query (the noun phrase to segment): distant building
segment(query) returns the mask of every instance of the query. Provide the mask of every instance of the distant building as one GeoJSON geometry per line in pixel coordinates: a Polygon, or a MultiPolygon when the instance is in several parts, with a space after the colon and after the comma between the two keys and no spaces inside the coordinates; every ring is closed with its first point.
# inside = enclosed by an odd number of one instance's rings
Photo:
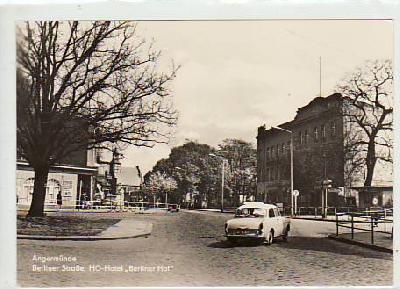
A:
{"type": "MultiPolygon", "coordinates": [[[[280,128],[292,131],[294,158],[294,189],[299,190],[298,206],[321,206],[322,200],[322,181],[328,179],[332,181],[332,189],[329,189],[328,198],[328,206],[362,205],[366,207],[370,201],[364,201],[359,205],[359,194],[366,190],[360,189],[360,180],[353,180],[350,185],[345,170],[346,165],[344,147],[346,123],[343,114],[343,99],[340,94],[336,93],[325,97],[317,97],[304,107],[299,108],[294,120],[282,124],[275,128],[268,129],[264,126],[258,127],[257,144],[257,192],[258,198],[268,202],[283,203],[288,207],[291,201],[290,188],[290,155],[291,133],[278,129],[280,128]]],[[[385,184],[386,199],[390,199],[388,191],[391,185],[391,168],[378,164],[374,172],[377,178],[384,176],[387,180],[385,184]]],[[[375,188],[373,192],[383,191],[375,188]]]]}
{"type": "Polygon", "coordinates": [[[137,167],[126,167],[122,166],[116,171],[117,185],[117,189],[118,193],[121,197],[122,201],[141,201],[140,190],[142,182],[140,175],[139,177],[139,172],[137,167]]]}

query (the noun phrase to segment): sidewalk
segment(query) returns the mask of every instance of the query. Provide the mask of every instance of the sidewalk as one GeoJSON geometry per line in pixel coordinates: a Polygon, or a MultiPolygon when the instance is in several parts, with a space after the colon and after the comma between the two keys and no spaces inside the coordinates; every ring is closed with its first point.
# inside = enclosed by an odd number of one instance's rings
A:
{"type": "Polygon", "coordinates": [[[150,235],[152,231],[152,223],[140,221],[136,221],[129,219],[124,219],[102,232],[98,235],[92,236],[52,236],[30,235],[17,235],[17,239],[47,240],[63,240],[86,241],[107,240],[124,239],[131,238],[144,237],[150,235]]]}
{"type": "MultiPolygon", "coordinates": [[[[321,215],[316,215],[318,216],[312,215],[297,215],[290,218],[295,219],[300,219],[317,221],[334,222],[336,222],[336,216],[332,215],[328,215],[326,218],[322,218],[321,215]]],[[[347,220],[350,218],[346,215],[344,216],[339,216],[339,220],[347,220]]],[[[290,217],[289,215],[288,217],[290,217]]]]}
{"type": "Polygon", "coordinates": [[[329,238],[339,241],[360,246],[365,247],[376,250],[391,253],[393,253],[393,240],[390,235],[379,233],[374,233],[374,244],[371,244],[371,232],[359,232],[354,234],[354,239],[351,239],[351,233],[343,233],[338,235],[334,234],[329,235],[329,238]]]}

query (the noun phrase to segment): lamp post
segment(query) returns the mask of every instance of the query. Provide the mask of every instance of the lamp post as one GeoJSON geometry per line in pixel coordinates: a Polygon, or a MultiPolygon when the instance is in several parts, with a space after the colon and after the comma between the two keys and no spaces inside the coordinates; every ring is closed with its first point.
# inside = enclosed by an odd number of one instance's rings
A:
{"type": "Polygon", "coordinates": [[[291,181],[290,179],[291,187],[291,193],[290,191],[291,197],[291,214],[293,217],[294,213],[294,199],[293,192],[294,188],[293,183],[293,131],[285,129],[278,127],[272,127],[275,129],[280,130],[286,132],[290,134],[290,161],[291,181]]]}
{"type": "Polygon", "coordinates": [[[227,162],[227,159],[223,157],[216,155],[212,153],[211,153],[208,155],[219,159],[222,160],[221,177],[221,212],[223,212],[224,208],[224,187],[225,169],[225,162],[227,162]]]}

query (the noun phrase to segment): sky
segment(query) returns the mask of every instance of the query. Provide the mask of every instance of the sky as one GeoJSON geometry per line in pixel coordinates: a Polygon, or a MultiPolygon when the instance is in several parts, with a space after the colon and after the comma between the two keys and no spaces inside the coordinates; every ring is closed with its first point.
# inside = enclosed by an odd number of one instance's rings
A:
{"type": "Polygon", "coordinates": [[[320,93],[320,56],[321,58],[321,95],[326,96],[335,92],[335,86],[348,74],[370,59],[393,59],[393,25],[390,20],[266,20],[264,21],[146,21],[138,22],[138,33],[147,39],[154,39],[155,43],[154,48],[162,51],[162,67],[170,64],[172,60],[181,67],[171,86],[174,105],[179,113],[178,125],[173,130],[174,135],[169,144],[159,144],[152,148],[130,147],[124,152],[125,158],[122,162],[124,166],[139,166],[144,173],[151,169],[159,159],[168,157],[172,147],[183,144],[188,139],[216,146],[226,138],[238,138],[256,144],[257,127],[266,123],[267,128],[293,119],[298,108],[306,105],[320,93]]]}

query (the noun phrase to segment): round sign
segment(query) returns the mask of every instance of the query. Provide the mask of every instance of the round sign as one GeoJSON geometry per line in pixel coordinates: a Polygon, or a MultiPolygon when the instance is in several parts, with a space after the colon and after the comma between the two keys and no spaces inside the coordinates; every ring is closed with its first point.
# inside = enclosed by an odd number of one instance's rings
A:
{"type": "Polygon", "coordinates": [[[378,198],[376,197],[375,196],[372,200],[372,204],[374,205],[378,205],[378,198]]]}
{"type": "Polygon", "coordinates": [[[297,190],[293,190],[292,195],[296,197],[299,195],[299,191],[297,190]]]}

